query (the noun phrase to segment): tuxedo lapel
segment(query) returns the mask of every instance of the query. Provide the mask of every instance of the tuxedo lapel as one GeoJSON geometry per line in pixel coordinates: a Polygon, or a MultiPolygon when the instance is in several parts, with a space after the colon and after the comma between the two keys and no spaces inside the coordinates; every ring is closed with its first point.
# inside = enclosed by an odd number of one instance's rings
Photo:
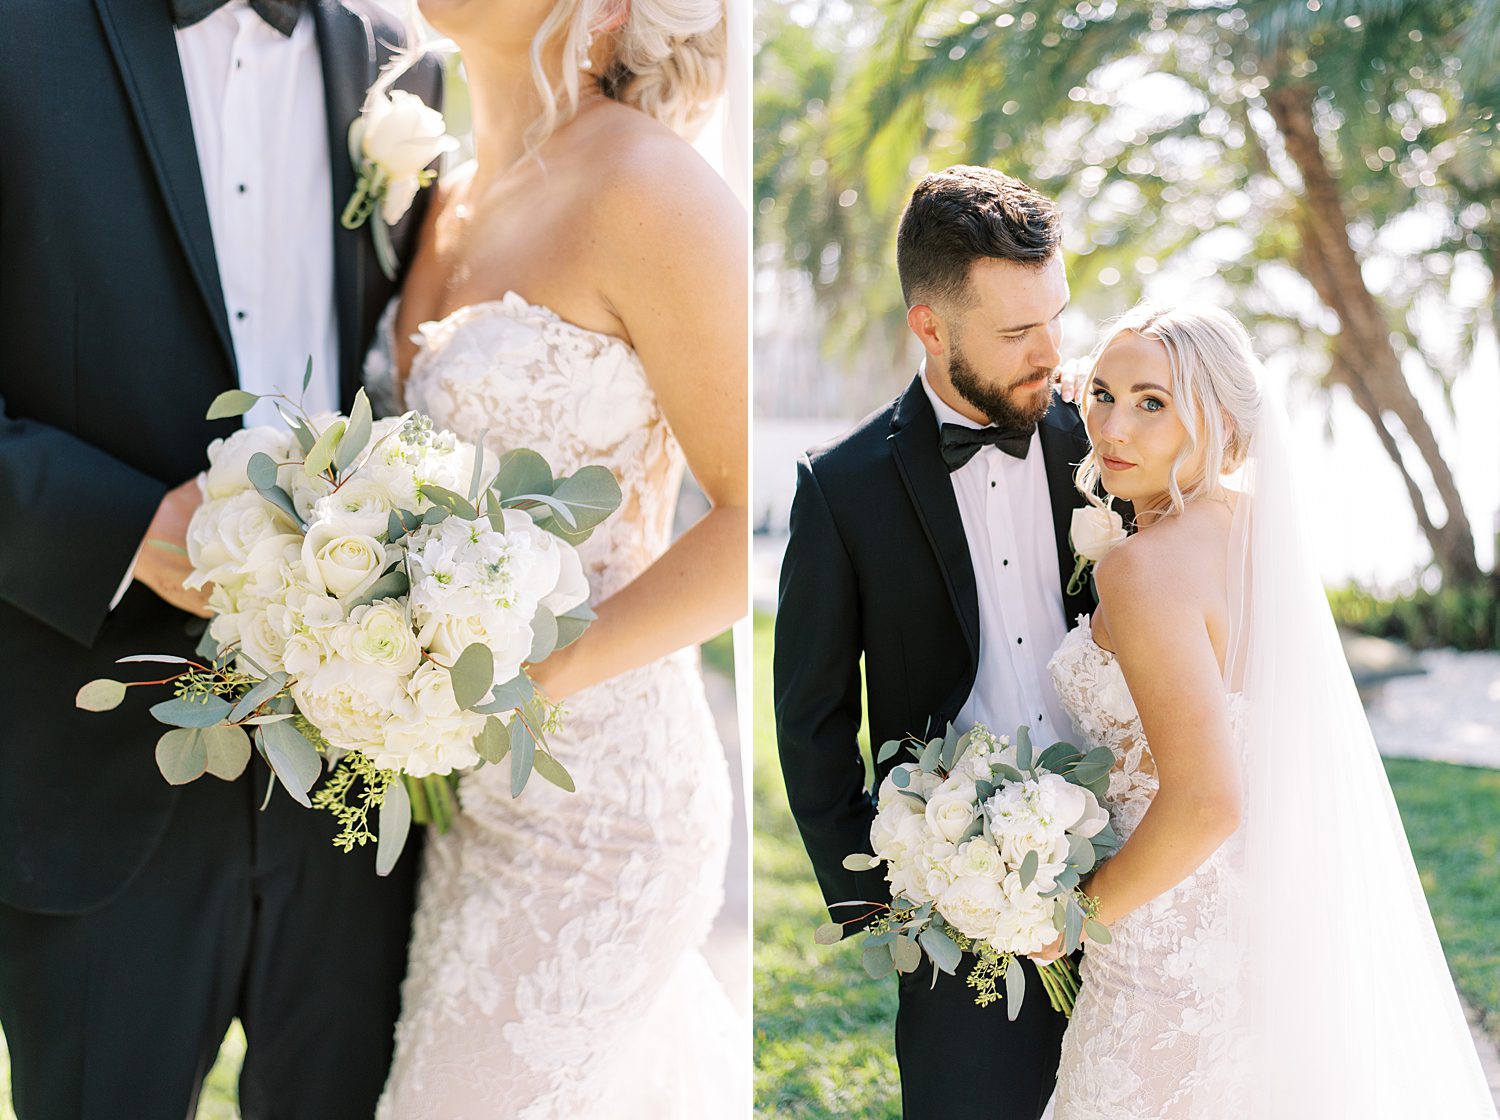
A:
{"type": "Polygon", "coordinates": [[[888,439],[900,474],[940,566],[970,652],[972,665],[977,666],[979,655],[979,613],[976,583],[968,544],[949,474],[940,452],[937,419],[918,377],[897,402],[888,439]]]}
{"type": "Polygon", "coordinates": [[[136,0],[95,0],[102,24],[174,226],[228,362],[234,369],[235,357],[216,259],[210,222],[186,91],[167,5],[136,0]]]}
{"type": "Polygon", "coordinates": [[[1074,484],[1074,469],[1088,453],[1087,437],[1078,418],[1055,397],[1053,404],[1038,426],[1046,476],[1059,565],[1065,621],[1070,627],[1079,614],[1091,612],[1095,603],[1087,585],[1076,595],[1068,595],[1066,590],[1076,564],[1070,540],[1072,511],[1086,503],[1074,484]]]}
{"type": "Polygon", "coordinates": [[[355,188],[356,178],[348,143],[349,128],[358,116],[366,93],[377,77],[376,45],[371,27],[365,17],[336,0],[316,0],[313,10],[324,81],[334,215],[334,275],[338,333],[340,399],[344,408],[349,408],[360,382],[364,340],[362,319],[363,295],[371,262],[367,253],[370,229],[346,230],[338,219],[355,188]]]}

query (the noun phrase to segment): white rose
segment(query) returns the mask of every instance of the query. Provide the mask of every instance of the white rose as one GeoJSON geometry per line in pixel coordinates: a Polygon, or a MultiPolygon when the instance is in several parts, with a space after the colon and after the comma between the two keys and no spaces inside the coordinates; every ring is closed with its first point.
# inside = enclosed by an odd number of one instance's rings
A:
{"type": "Polygon", "coordinates": [[[396,225],[409,209],[421,187],[420,179],[416,176],[407,176],[390,180],[386,185],[385,193],[381,203],[381,218],[388,225],[396,225]]]}
{"type": "Polygon", "coordinates": [[[926,822],[933,833],[951,843],[956,843],[974,821],[976,817],[972,788],[945,791],[939,790],[934,792],[927,802],[925,813],[926,822]]]}
{"type": "Polygon", "coordinates": [[[1070,529],[1070,539],[1075,553],[1092,562],[1097,562],[1127,538],[1121,515],[1109,508],[1087,505],[1073,510],[1070,529]]]}
{"type": "Polygon", "coordinates": [[[403,675],[412,673],[421,662],[421,648],[406,618],[403,608],[388,599],[357,607],[349,615],[347,638],[347,656],[360,663],[388,668],[403,675]]]}
{"type": "Polygon", "coordinates": [[[277,626],[273,623],[268,608],[243,612],[239,617],[239,638],[242,652],[268,675],[283,670],[286,639],[277,626]]]}
{"type": "Polygon", "coordinates": [[[954,880],[936,899],[936,907],[946,921],[968,937],[988,941],[995,933],[999,911],[1007,905],[1007,898],[996,880],[975,876],[964,876],[954,880]]]}
{"type": "Polygon", "coordinates": [[[872,825],[871,834],[872,849],[875,854],[888,862],[892,868],[910,864],[915,853],[920,851],[930,837],[924,818],[917,814],[896,814],[880,813],[872,825]]]}
{"type": "Polygon", "coordinates": [[[241,578],[249,574],[243,570],[244,563],[255,546],[264,540],[284,534],[294,528],[287,517],[253,490],[247,490],[226,498],[212,500],[200,506],[190,521],[186,537],[186,548],[195,572],[183,582],[185,587],[198,588],[207,583],[241,578]]]}
{"type": "Polygon", "coordinates": [[[341,534],[334,526],[315,525],[309,528],[302,547],[302,558],[305,576],[313,588],[341,599],[354,598],[364,594],[379,578],[387,563],[387,550],[373,537],[360,534],[341,534]]]}
{"type": "Polygon", "coordinates": [[[202,487],[207,499],[224,498],[252,488],[247,476],[248,461],[257,453],[265,453],[278,463],[292,456],[294,438],[287,432],[271,426],[257,426],[239,430],[228,437],[212,440],[207,449],[209,466],[202,476],[202,487]]]}
{"type": "Polygon", "coordinates": [[[442,114],[424,104],[420,97],[403,90],[391,90],[387,95],[373,97],[363,113],[360,144],[363,155],[381,168],[393,180],[416,177],[438,156],[457,147],[456,138],[446,135],[442,114]]]}

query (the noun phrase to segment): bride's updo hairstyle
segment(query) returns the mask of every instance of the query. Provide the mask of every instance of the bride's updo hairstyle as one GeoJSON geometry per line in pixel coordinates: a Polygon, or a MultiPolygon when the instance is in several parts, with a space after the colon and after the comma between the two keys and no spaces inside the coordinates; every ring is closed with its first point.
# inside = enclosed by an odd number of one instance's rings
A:
{"type": "MultiPolygon", "coordinates": [[[[1219,493],[1224,476],[1242,467],[1259,417],[1263,371],[1248,333],[1234,316],[1220,308],[1200,303],[1166,307],[1141,303],[1110,324],[1088,358],[1090,383],[1085,389],[1081,408],[1086,418],[1093,404],[1092,377],[1102,354],[1120,336],[1128,332],[1163,343],[1171,367],[1171,397],[1189,437],[1172,468],[1170,486],[1173,513],[1181,513],[1190,500],[1219,493]],[[1203,467],[1199,476],[1183,484],[1178,472],[1201,448],[1203,467]]],[[[1103,505],[1097,496],[1101,470],[1097,450],[1091,449],[1074,476],[1077,487],[1094,505],[1103,505]]]]}
{"type": "Polygon", "coordinates": [[[532,42],[530,54],[532,75],[545,109],[528,131],[527,144],[533,152],[576,111],[584,73],[579,64],[594,39],[608,39],[611,49],[598,77],[603,94],[642,111],[689,139],[701,125],[713,101],[725,90],[727,38],[724,0],[557,0],[532,42]],[[554,89],[542,63],[558,43],[563,49],[562,89],[554,89]]]}

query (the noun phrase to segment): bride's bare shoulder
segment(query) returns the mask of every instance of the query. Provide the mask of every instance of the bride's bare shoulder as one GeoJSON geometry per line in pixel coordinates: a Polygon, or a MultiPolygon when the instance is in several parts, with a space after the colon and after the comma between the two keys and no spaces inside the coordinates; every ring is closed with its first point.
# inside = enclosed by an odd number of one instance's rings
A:
{"type": "Polygon", "coordinates": [[[1181,514],[1165,517],[1144,531],[1137,532],[1099,561],[1094,576],[1101,604],[1108,610],[1111,620],[1124,617],[1127,604],[1150,600],[1160,609],[1166,600],[1202,615],[1212,628],[1222,610],[1226,595],[1226,558],[1232,515],[1228,507],[1220,502],[1202,501],[1190,503],[1181,514]]]}

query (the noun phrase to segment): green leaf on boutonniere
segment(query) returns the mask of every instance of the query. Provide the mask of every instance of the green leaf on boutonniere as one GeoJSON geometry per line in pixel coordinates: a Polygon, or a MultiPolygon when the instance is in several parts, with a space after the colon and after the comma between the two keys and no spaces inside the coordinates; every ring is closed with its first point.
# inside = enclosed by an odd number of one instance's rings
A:
{"type": "Polygon", "coordinates": [[[260,399],[259,395],[240,389],[233,389],[222,392],[214,399],[206,415],[206,420],[216,420],[240,416],[249,411],[260,399]]]}

